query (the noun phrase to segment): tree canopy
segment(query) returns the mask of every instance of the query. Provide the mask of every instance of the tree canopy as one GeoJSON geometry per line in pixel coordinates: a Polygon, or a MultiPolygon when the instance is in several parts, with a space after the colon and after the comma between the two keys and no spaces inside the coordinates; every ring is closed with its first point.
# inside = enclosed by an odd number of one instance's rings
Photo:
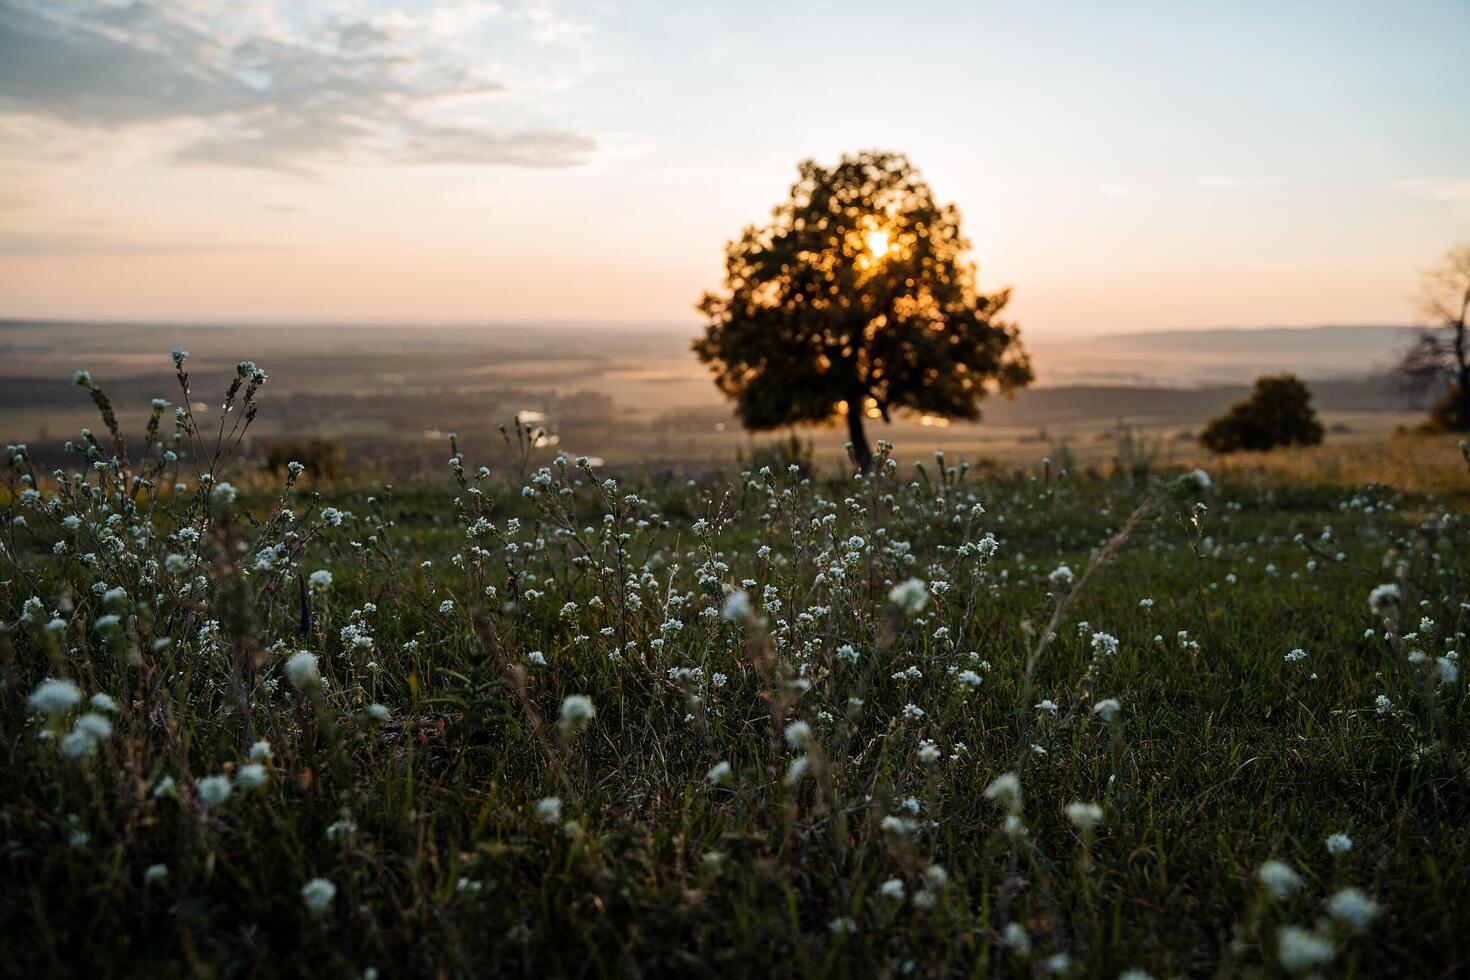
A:
{"type": "Polygon", "coordinates": [[[1232,406],[1227,413],[1210,422],[1200,437],[1201,446],[1213,452],[1261,451],[1284,445],[1316,445],[1323,441],[1324,431],[1311,404],[1311,393],[1305,384],[1293,374],[1258,377],[1250,397],[1232,406]]]}
{"type": "Polygon", "coordinates": [[[711,366],[718,387],[735,402],[742,424],[752,432],[846,417],[855,459],[865,471],[872,461],[863,426],[864,418],[890,419],[895,411],[971,420],[980,418],[980,402],[990,390],[1009,392],[1028,383],[1033,376],[1015,325],[999,319],[1010,291],[980,293],[955,206],[936,203],[930,189],[904,155],[874,151],[845,156],[833,167],[803,161],[788,200],[774,209],[770,224],[749,227],[726,247],[724,290],[706,294],[697,307],[707,318],[704,335],[692,345],[701,361],[711,366]]]}

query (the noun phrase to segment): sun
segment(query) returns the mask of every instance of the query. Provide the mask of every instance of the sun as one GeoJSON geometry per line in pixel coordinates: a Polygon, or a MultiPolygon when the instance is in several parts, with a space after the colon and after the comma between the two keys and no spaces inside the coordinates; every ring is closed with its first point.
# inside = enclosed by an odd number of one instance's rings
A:
{"type": "Polygon", "coordinates": [[[874,229],[863,234],[866,250],[873,259],[881,259],[891,250],[891,239],[888,231],[881,229],[874,229]]]}

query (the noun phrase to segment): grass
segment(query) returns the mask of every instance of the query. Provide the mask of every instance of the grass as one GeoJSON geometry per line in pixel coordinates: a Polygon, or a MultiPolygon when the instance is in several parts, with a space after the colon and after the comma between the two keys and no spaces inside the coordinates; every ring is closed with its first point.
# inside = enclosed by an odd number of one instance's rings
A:
{"type": "Polygon", "coordinates": [[[11,450],[0,600],[4,757],[0,767],[0,933],[8,937],[7,975],[782,976],[1282,975],[1315,949],[1326,976],[1450,976],[1470,969],[1470,781],[1465,676],[1456,670],[1467,624],[1467,514],[1421,493],[1231,470],[1208,487],[1178,475],[1053,480],[976,476],[941,464],[830,483],[760,472],[696,481],[652,474],[615,482],[570,461],[480,475],[457,455],[451,482],[322,491],[225,491],[230,440],[186,413],[129,468],[113,445],[81,443],[76,476],[48,481],[11,450]],[[1356,928],[1325,902],[1349,886],[1371,896],[1379,912],[1356,928]],[[47,677],[71,679],[82,703],[40,705],[31,697],[47,677]],[[1297,886],[1275,899],[1257,874],[1273,858],[1294,869],[1297,886]],[[1371,590],[1396,583],[1400,599],[1370,610],[1371,590]],[[1350,836],[1351,851],[1331,854],[1325,839],[1350,836]],[[214,775],[233,790],[208,806],[214,775]]]}

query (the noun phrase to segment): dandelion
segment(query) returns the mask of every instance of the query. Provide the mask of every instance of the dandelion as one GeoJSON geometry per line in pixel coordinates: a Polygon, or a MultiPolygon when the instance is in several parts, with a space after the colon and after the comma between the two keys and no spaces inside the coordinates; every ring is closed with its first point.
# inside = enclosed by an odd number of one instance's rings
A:
{"type": "Polygon", "coordinates": [[[1108,698],[1098,701],[1092,708],[1093,713],[1107,723],[1111,723],[1118,715],[1121,710],[1121,706],[1118,700],[1113,698],[1108,698]]]}
{"type": "Polygon", "coordinates": [[[709,770],[706,776],[707,781],[713,785],[720,785],[730,780],[732,772],[732,768],[729,762],[723,760],[714,764],[709,770]]]}
{"type": "Polygon", "coordinates": [[[232,793],[232,785],[227,775],[215,775],[200,779],[197,784],[197,793],[200,801],[206,808],[214,808],[224,803],[232,793]]]}
{"type": "Polygon", "coordinates": [[[595,709],[590,699],[583,695],[569,695],[562,701],[558,722],[558,729],[564,735],[582,731],[595,717],[595,709]]]}
{"type": "Polygon", "coordinates": [[[1325,842],[1328,852],[1333,855],[1341,855],[1352,851],[1354,844],[1350,837],[1345,833],[1338,832],[1327,837],[1325,842]]]}
{"type": "Polygon", "coordinates": [[[391,719],[391,712],[388,707],[380,703],[374,703],[367,706],[365,713],[368,719],[377,723],[385,723],[391,719]]]}
{"type": "Polygon", "coordinates": [[[1291,973],[1300,972],[1324,965],[1332,960],[1337,951],[1330,941],[1296,926],[1284,926],[1278,932],[1278,957],[1282,966],[1291,973]]]}
{"type": "Polygon", "coordinates": [[[1303,881],[1300,875],[1289,866],[1279,860],[1268,860],[1257,869],[1257,877],[1273,897],[1279,900],[1284,900],[1302,887],[1303,881]]]}
{"type": "Polygon", "coordinates": [[[335,897],[337,888],[331,881],[323,878],[314,878],[301,887],[300,893],[303,901],[309,910],[313,913],[319,914],[325,912],[331,905],[335,897]]]}
{"type": "Polygon", "coordinates": [[[288,680],[298,691],[305,692],[318,686],[321,681],[319,670],[318,658],[315,654],[305,651],[301,651],[292,655],[285,663],[284,670],[288,680]]]}
{"type": "Polygon", "coordinates": [[[110,696],[102,692],[98,692],[91,697],[89,702],[94,709],[101,712],[116,714],[121,710],[117,702],[110,696]]]}
{"type": "Polygon", "coordinates": [[[265,740],[257,740],[251,747],[248,754],[249,759],[254,762],[268,763],[272,761],[273,753],[270,743],[265,740]]]}
{"type": "Polygon", "coordinates": [[[884,881],[880,886],[879,893],[888,898],[899,901],[903,901],[905,897],[905,890],[903,882],[900,879],[895,878],[884,881]]]}
{"type": "Polygon", "coordinates": [[[169,870],[166,864],[158,863],[148,866],[144,873],[144,885],[153,885],[163,882],[168,876],[169,870]]]}
{"type": "Polygon", "coordinates": [[[1366,929],[1381,912],[1381,906],[1364,892],[1354,887],[1348,887],[1335,892],[1327,901],[1327,911],[1332,918],[1360,931],[1366,929]]]}
{"type": "Polygon", "coordinates": [[[37,712],[50,716],[61,714],[71,709],[81,700],[81,693],[76,684],[70,680],[49,678],[40,683],[28,699],[29,706],[37,712]]]}
{"type": "Polygon", "coordinates": [[[544,824],[553,825],[560,823],[562,818],[562,800],[554,795],[540,799],[535,805],[535,814],[544,824]]]}
{"type": "Polygon", "coordinates": [[[916,615],[926,607],[930,600],[929,591],[922,580],[915,578],[910,578],[894,586],[889,594],[889,601],[909,615],[916,615]]]}

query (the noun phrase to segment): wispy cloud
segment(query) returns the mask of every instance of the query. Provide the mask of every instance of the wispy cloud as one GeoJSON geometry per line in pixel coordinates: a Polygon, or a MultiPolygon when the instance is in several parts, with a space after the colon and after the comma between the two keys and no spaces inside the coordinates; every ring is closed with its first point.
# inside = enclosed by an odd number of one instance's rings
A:
{"type": "Polygon", "coordinates": [[[541,0],[533,0],[517,12],[517,16],[529,23],[531,38],[541,43],[550,43],[574,41],[589,36],[593,30],[590,24],[572,19],[555,13],[549,4],[541,0]]]}
{"type": "MultiPolygon", "coordinates": [[[[335,23],[304,33],[261,24],[243,33],[229,34],[206,18],[188,16],[189,5],[140,0],[121,7],[93,0],[62,4],[49,0],[0,0],[0,112],[33,115],[103,130],[170,124],[186,133],[175,154],[186,161],[307,173],[328,159],[359,158],[399,163],[444,163],[558,168],[585,163],[597,146],[591,136],[535,126],[496,128],[477,122],[444,122],[434,111],[449,102],[497,95],[505,86],[455,57],[445,34],[500,13],[495,4],[471,3],[435,11],[420,23],[392,17],[335,23]]],[[[552,29],[548,11],[531,29],[552,29]]]]}
{"type": "Polygon", "coordinates": [[[1398,180],[1394,185],[1397,190],[1416,196],[1424,200],[1438,202],[1470,202],[1470,178],[1448,179],[1413,177],[1398,180]]]}

